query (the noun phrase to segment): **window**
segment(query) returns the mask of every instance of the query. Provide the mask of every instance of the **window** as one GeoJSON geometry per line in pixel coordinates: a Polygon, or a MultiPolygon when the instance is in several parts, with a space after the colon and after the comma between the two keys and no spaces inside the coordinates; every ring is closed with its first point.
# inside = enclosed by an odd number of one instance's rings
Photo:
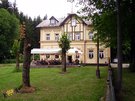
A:
{"type": "Polygon", "coordinates": [[[94,57],[93,50],[89,50],[89,58],[92,59],[94,57]]]}
{"type": "Polygon", "coordinates": [[[46,40],[50,40],[50,34],[46,34],[46,40]]]}
{"type": "Polygon", "coordinates": [[[76,33],[75,36],[75,40],[80,40],[81,38],[81,37],[80,33],[76,33]]]}
{"type": "Polygon", "coordinates": [[[68,33],[68,38],[70,41],[74,38],[72,38],[72,33],[68,33]]]}
{"type": "Polygon", "coordinates": [[[50,22],[51,25],[54,25],[56,23],[55,19],[51,19],[50,22]]]}
{"type": "Polygon", "coordinates": [[[56,33],[55,36],[55,40],[59,40],[59,34],[56,33]]]}
{"type": "Polygon", "coordinates": [[[76,19],[72,19],[71,26],[74,27],[76,26],[76,19]]]}
{"type": "Polygon", "coordinates": [[[59,55],[55,55],[55,58],[59,58],[59,55]]]}
{"type": "Polygon", "coordinates": [[[104,54],[103,50],[100,50],[99,53],[99,58],[102,59],[104,58],[104,54]]]}
{"type": "Polygon", "coordinates": [[[79,57],[79,55],[78,51],[75,51],[76,55],[76,59],[80,58],[79,57]]]}
{"type": "Polygon", "coordinates": [[[92,40],[94,35],[93,32],[90,32],[89,35],[89,39],[92,40]]]}
{"type": "Polygon", "coordinates": [[[46,56],[47,59],[51,57],[50,56],[48,53],[46,56]]]}

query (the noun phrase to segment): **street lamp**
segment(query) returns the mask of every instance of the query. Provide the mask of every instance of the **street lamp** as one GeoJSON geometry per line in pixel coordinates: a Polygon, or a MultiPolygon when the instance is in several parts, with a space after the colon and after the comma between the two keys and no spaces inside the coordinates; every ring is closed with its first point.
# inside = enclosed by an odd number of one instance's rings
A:
{"type": "Polygon", "coordinates": [[[97,67],[96,74],[97,78],[100,78],[100,74],[99,63],[99,38],[97,34],[97,67]]]}

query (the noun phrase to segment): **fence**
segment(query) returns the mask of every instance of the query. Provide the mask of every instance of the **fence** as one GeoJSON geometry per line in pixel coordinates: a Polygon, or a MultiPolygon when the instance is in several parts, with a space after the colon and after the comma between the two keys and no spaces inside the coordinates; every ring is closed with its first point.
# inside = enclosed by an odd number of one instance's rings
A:
{"type": "Polygon", "coordinates": [[[114,88],[112,80],[112,69],[110,68],[108,69],[108,73],[107,86],[107,90],[106,97],[106,101],[116,101],[114,88]]]}

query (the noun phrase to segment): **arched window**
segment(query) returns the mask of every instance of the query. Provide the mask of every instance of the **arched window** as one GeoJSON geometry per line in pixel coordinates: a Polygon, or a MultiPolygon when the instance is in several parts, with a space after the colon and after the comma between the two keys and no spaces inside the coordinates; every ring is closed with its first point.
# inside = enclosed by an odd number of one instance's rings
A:
{"type": "Polygon", "coordinates": [[[89,50],[89,57],[91,60],[94,56],[93,50],[89,50]]]}
{"type": "Polygon", "coordinates": [[[103,50],[100,50],[99,53],[99,58],[102,59],[104,58],[104,54],[103,50]]]}

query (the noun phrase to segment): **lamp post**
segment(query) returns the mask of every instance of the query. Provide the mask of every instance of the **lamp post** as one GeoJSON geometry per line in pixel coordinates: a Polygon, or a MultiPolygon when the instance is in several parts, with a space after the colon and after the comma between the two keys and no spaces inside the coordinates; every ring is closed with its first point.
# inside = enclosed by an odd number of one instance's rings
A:
{"type": "Polygon", "coordinates": [[[100,74],[99,63],[99,39],[97,34],[97,67],[96,74],[97,78],[100,78],[100,74]]]}

